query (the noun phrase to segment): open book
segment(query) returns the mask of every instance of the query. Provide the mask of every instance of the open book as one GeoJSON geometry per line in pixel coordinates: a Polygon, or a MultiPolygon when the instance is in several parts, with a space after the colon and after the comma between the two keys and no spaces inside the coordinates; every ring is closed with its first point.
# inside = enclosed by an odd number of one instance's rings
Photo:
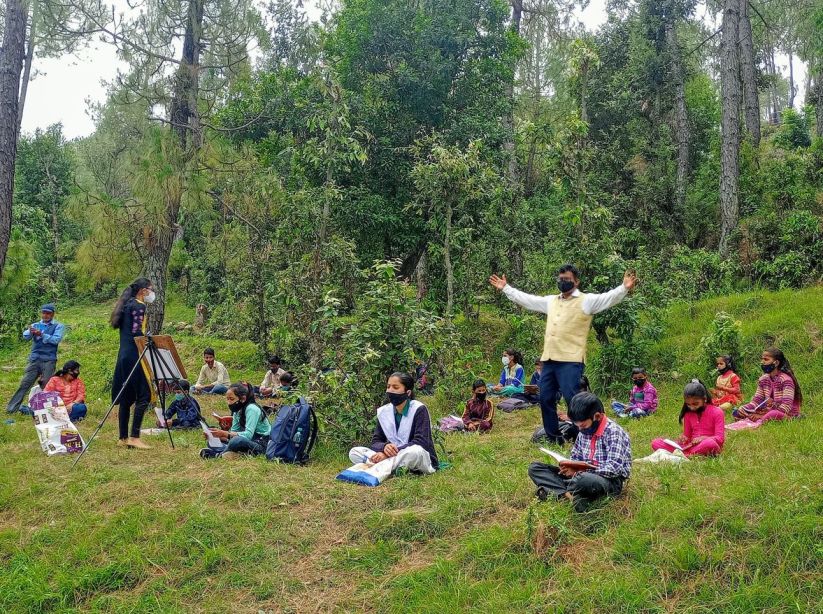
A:
{"type": "Polygon", "coordinates": [[[673,440],[669,439],[664,439],[664,443],[678,450],[684,450],[684,447],[679,444],[673,440]]]}
{"type": "Polygon", "coordinates": [[[222,448],[224,445],[222,441],[215,436],[204,421],[200,421],[201,428],[207,438],[207,443],[210,448],[222,448]]]}
{"type": "Polygon", "coordinates": [[[597,467],[587,462],[569,459],[561,454],[546,448],[542,447],[540,449],[541,451],[555,459],[559,465],[566,464],[576,466],[584,467],[593,469],[597,467]]]}

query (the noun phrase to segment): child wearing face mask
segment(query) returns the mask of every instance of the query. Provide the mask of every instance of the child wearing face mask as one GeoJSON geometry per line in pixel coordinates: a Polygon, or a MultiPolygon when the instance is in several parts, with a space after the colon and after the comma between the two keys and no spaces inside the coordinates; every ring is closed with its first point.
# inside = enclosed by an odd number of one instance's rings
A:
{"type": "Polygon", "coordinates": [[[803,397],[800,386],[788,360],[780,349],[772,347],[764,351],[761,356],[761,368],[764,374],[758,381],[757,391],[751,401],[747,404],[737,408],[733,413],[734,418],[738,420],[749,420],[753,422],[763,422],[797,417],[800,413],[803,397]]]}
{"type": "Polygon", "coordinates": [[[178,380],[178,384],[174,390],[175,395],[174,399],[166,411],[165,416],[167,424],[170,428],[200,428],[201,412],[200,407],[197,401],[189,395],[190,389],[190,384],[186,379],[178,380]]]}
{"type": "MultiPolygon", "coordinates": [[[[685,456],[715,456],[720,454],[725,440],[725,418],[723,410],[713,405],[709,392],[701,381],[694,379],[684,389],[684,404],[680,412],[679,421],[683,426],[683,435],[676,441],[685,456]]],[[[673,453],[676,448],[666,443],[662,437],[652,441],[651,446],[654,451],[662,449],[673,453]]]]}
{"type": "Polygon", "coordinates": [[[713,396],[711,404],[724,410],[728,410],[742,402],[741,383],[740,377],[735,372],[734,361],[730,355],[724,355],[716,358],[716,368],[718,375],[714,389],[710,390],[713,396]]]}
{"type": "Polygon", "coordinates": [[[530,464],[528,471],[529,476],[537,486],[536,496],[541,500],[552,498],[569,500],[578,512],[584,511],[594,501],[602,497],[616,496],[622,492],[624,483],[630,476],[632,458],[630,438],[625,430],[607,417],[602,403],[596,395],[590,392],[580,392],[572,398],[568,414],[579,431],[570,454],[571,463],[563,462],[558,466],[537,462],[530,464]],[[581,468],[580,462],[586,463],[591,467],[581,468]]]}
{"type": "Polygon", "coordinates": [[[503,352],[502,359],[503,368],[499,383],[492,388],[493,393],[500,396],[510,397],[516,394],[521,394],[524,392],[525,374],[522,364],[523,360],[520,352],[513,349],[508,349],[503,352]]]}
{"type": "Polygon", "coordinates": [[[222,449],[205,448],[200,451],[201,458],[211,458],[218,457],[229,460],[245,455],[256,456],[265,453],[271,430],[271,425],[260,406],[256,403],[253,388],[248,382],[232,383],[225,394],[225,398],[232,415],[232,423],[229,430],[212,429],[212,434],[226,444],[222,449]]]}
{"type": "Polygon", "coordinates": [[[468,400],[462,417],[463,422],[467,431],[484,433],[490,431],[493,425],[494,407],[490,400],[487,399],[487,389],[486,384],[483,380],[479,379],[473,383],[472,390],[473,394],[472,398],[468,400]]]}
{"type": "Polygon", "coordinates": [[[426,406],[414,399],[414,378],[407,373],[395,372],[388,378],[386,393],[389,402],[377,409],[377,422],[370,447],[356,446],[350,450],[349,455],[352,464],[364,463],[377,464],[383,462],[390,463],[391,474],[401,467],[416,473],[430,474],[435,472],[439,466],[432,435],[430,416],[426,406]]]}
{"type": "Polygon", "coordinates": [[[655,387],[648,381],[648,377],[645,369],[640,367],[632,369],[632,379],[633,385],[629,403],[625,404],[615,401],[612,402],[612,408],[617,416],[622,418],[624,417],[641,418],[650,415],[656,411],[658,407],[658,396],[655,387]]]}

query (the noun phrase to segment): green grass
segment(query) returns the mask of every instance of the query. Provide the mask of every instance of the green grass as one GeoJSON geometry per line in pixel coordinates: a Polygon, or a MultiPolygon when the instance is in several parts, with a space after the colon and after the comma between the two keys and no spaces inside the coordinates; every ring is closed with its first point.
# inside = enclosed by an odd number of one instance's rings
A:
{"type": "MultiPolygon", "coordinates": [[[[661,411],[653,418],[628,424],[636,456],[648,454],[651,437],[678,434],[679,392],[687,379],[701,370],[700,339],[717,310],[726,310],[742,320],[746,350],[746,394],[753,392],[757,353],[773,339],[792,360],[806,394],[805,419],[730,435],[722,458],[691,462],[683,467],[636,466],[625,495],[587,514],[575,515],[565,505],[536,503],[525,469],[542,455],[527,439],[539,420],[537,410],[499,416],[489,436],[455,436],[449,439],[455,467],[426,478],[401,477],[372,490],[333,480],[347,462],[343,452],[322,445],[309,467],[280,466],[257,459],[209,463],[196,457],[202,442],[196,433],[177,434],[175,451],[163,437],[148,438],[155,448],[150,454],[115,448],[116,424],[111,420],[76,469],[70,469],[71,458],[48,458],[41,454],[32,425],[18,415],[14,425],[0,425],[0,611],[213,612],[304,611],[533,612],[606,610],[610,612],[821,612],[823,544],[821,459],[823,432],[818,416],[823,383],[823,289],[741,295],[672,308],[652,365],[662,397],[661,411]]],[[[70,327],[60,358],[78,358],[89,388],[91,419],[79,427],[88,436],[107,407],[106,387],[116,352],[116,335],[104,326],[106,305],[66,309],[59,315],[70,327]]],[[[175,334],[183,357],[195,376],[203,346],[212,344],[234,378],[263,379],[253,345],[175,334]]],[[[0,348],[0,398],[7,399],[15,387],[26,357],[24,345],[0,348]]],[[[170,320],[188,320],[188,311],[173,306],[170,320]]],[[[206,399],[204,411],[219,408],[220,399],[206,399]]],[[[455,408],[432,407],[436,416],[455,408]]]]}

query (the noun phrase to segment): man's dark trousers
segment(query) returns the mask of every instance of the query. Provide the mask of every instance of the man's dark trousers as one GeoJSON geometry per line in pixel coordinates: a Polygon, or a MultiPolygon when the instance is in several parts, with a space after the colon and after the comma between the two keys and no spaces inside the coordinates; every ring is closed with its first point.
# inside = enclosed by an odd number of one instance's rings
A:
{"type": "Polygon", "coordinates": [[[568,408],[573,396],[579,391],[580,381],[584,371],[584,364],[580,362],[562,362],[549,360],[543,362],[540,381],[540,403],[543,423],[547,440],[551,443],[564,444],[564,439],[560,433],[557,412],[557,405],[558,391],[562,394],[568,408]]]}

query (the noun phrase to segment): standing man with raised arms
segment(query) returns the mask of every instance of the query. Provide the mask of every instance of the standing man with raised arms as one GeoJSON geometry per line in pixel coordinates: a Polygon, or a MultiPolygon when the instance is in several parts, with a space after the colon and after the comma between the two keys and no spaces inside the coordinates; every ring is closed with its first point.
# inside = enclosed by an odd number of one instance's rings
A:
{"type": "Polygon", "coordinates": [[[578,391],[580,379],[583,374],[586,355],[586,346],[593,316],[621,302],[634,287],[637,281],[636,274],[627,271],[621,285],[604,294],[585,294],[579,290],[580,276],[578,269],[573,264],[564,264],[557,271],[557,286],[560,293],[546,296],[531,295],[518,290],[507,284],[506,276],[492,275],[489,280],[490,284],[505,294],[510,300],[527,309],[546,314],[547,318],[543,352],[541,358],[543,363],[540,382],[540,401],[543,424],[548,442],[562,444],[563,438],[559,431],[557,412],[557,393],[560,392],[569,407],[572,398],[578,391]]]}

